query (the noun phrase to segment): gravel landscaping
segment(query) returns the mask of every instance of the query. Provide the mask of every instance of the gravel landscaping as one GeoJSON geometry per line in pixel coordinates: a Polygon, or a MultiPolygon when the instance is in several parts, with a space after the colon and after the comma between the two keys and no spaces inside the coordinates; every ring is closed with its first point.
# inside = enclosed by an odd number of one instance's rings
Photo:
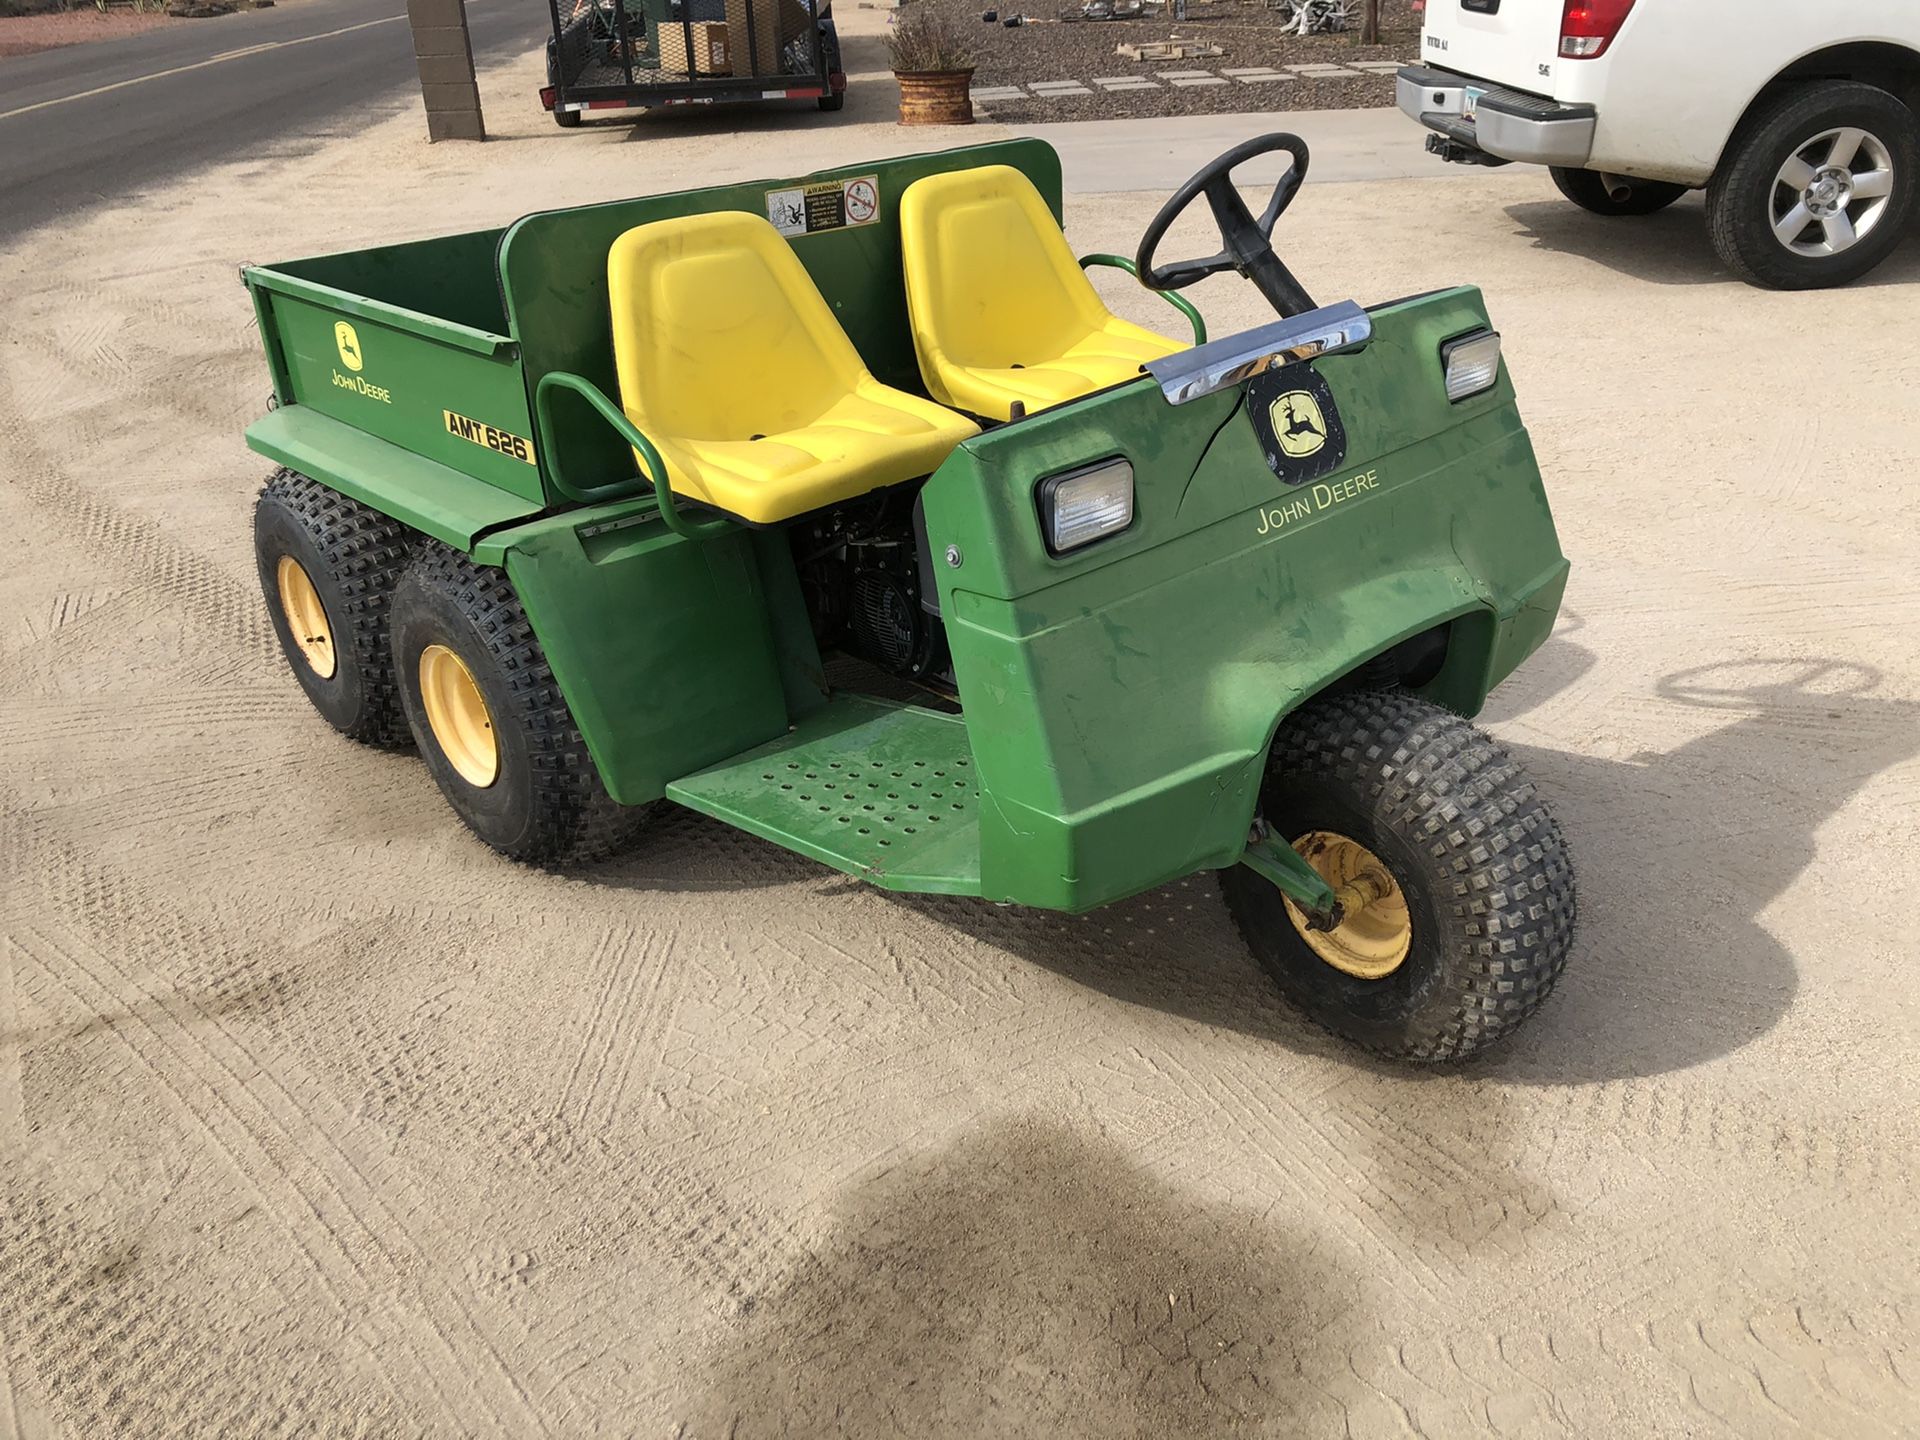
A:
{"type": "Polygon", "coordinates": [[[1102,21],[1060,18],[1079,15],[1079,4],[1001,7],[996,22],[984,22],[985,0],[908,0],[940,10],[960,26],[975,55],[975,104],[994,119],[1011,123],[1269,110],[1363,108],[1394,103],[1393,69],[1416,58],[1420,23],[1408,0],[1387,0],[1382,11],[1383,45],[1359,46],[1353,33],[1305,37],[1281,32],[1274,12],[1261,0],[1190,0],[1187,20],[1171,20],[1170,8],[1142,18],[1102,21]],[[1142,62],[1116,53],[1116,46],[1174,39],[1219,46],[1221,55],[1142,62]],[[1022,13],[1026,23],[1010,28],[1003,21],[1022,13]]]}
{"type": "Polygon", "coordinates": [[[103,14],[90,6],[84,10],[20,14],[0,14],[0,59],[30,54],[67,45],[117,39],[168,23],[168,17],[163,12],[151,11],[136,13],[125,9],[103,14]]]}

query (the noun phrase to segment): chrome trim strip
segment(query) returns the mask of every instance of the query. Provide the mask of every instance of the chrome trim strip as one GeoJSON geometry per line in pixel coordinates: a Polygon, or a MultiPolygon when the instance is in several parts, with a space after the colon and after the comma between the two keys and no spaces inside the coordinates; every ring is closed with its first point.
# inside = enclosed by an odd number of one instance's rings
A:
{"type": "Polygon", "coordinates": [[[1357,302],[1345,301],[1188,349],[1151,362],[1144,367],[1160,385],[1169,404],[1180,405],[1228,387],[1267,370],[1325,355],[1359,348],[1371,340],[1371,318],[1357,302]]]}

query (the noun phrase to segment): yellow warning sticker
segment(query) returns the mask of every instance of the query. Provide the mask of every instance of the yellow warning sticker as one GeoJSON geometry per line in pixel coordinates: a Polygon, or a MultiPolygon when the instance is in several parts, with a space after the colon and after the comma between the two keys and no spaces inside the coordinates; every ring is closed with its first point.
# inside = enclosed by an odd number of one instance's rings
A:
{"type": "Polygon", "coordinates": [[[446,430],[455,436],[531,465],[536,463],[534,447],[531,440],[443,408],[443,418],[446,430]]]}

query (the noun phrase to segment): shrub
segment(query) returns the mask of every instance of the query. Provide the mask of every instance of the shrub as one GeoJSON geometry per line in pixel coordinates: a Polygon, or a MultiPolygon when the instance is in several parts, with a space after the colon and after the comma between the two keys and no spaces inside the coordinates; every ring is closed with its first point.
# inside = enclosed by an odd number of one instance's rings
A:
{"type": "Polygon", "coordinates": [[[921,2],[899,12],[888,36],[888,46],[892,69],[898,73],[967,71],[973,64],[972,52],[954,24],[945,16],[921,2]]]}

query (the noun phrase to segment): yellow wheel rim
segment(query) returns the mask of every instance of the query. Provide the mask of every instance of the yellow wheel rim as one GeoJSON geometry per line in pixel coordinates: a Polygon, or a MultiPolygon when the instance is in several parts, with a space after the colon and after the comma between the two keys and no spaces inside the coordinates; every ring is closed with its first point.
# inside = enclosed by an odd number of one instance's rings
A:
{"type": "Polygon", "coordinates": [[[1309,916],[1290,899],[1285,899],[1286,911],[1297,932],[1318,957],[1339,971],[1362,980],[1378,980],[1394,973],[1405,960],[1411,948],[1412,924],[1404,893],[1384,862],[1370,850],[1338,832],[1320,830],[1306,833],[1292,842],[1294,850],[1334,889],[1342,907],[1342,923],[1330,930],[1310,929],[1309,916]]]}
{"type": "Polygon", "coordinates": [[[437,643],[428,645],[421,653],[419,663],[420,690],[429,726],[440,750],[461,777],[476,788],[488,788],[496,779],[499,767],[498,747],[487,705],[468,667],[451,648],[437,643]]]}
{"type": "Polygon", "coordinates": [[[308,666],[322,679],[330,679],[336,671],[337,659],[331,630],[323,604],[307,572],[292,556],[283,554],[278,561],[276,575],[279,599],[288,628],[308,666]]]}

